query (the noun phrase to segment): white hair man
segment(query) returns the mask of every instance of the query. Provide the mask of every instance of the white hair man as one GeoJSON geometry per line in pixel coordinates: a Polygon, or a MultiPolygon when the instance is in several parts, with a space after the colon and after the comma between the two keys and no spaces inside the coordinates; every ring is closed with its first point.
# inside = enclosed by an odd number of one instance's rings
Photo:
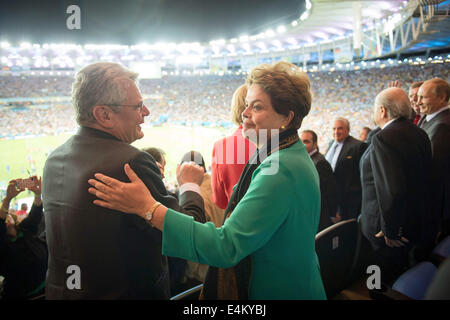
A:
{"type": "Polygon", "coordinates": [[[199,186],[203,177],[203,170],[193,165],[184,165],[180,171],[180,203],[167,193],[161,178],[161,173],[154,159],[147,153],[133,147],[129,144],[144,136],[141,126],[149,113],[136,83],[137,74],[116,63],[101,62],[86,66],[77,73],[72,89],[72,98],[80,128],[77,133],[50,155],[45,164],[43,179],[43,192],[49,260],[46,289],[46,298],[51,299],[168,299],[170,295],[167,259],[161,255],[161,233],[152,227],[150,223],[136,216],[124,215],[112,210],[98,207],[93,204],[94,197],[88,192],[88,180],[97,172],[104,172],[120,180],[125,181],[124,165],[128,163],[139,175],[160,203],[193,216],[198,221],[205,221],[203,203],[199,186]]]}

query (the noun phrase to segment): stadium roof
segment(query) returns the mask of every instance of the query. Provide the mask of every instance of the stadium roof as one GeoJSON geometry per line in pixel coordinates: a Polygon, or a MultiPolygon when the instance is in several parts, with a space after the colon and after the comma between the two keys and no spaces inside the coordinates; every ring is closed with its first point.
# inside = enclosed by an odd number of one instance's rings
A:
{"type": "Polygon", "coordinates": [[[134,0],[130,1],[114,0],[97,0],[93,1],[69,0],[17,0],[2,2],[0,13],[0,41],[40,43],[111,44],[133,45],[141,43],[172,42],[207,42],[217,39],[238,37],[243,34],[257,33],[297,19],[305,9],[305,0],[229,0],[225,1],[207,0],[134,0]],[[66,25],[68,17],[67,8],[72,5],[77,5],[81,11],[81,30],[69,30],[66,25]]]}

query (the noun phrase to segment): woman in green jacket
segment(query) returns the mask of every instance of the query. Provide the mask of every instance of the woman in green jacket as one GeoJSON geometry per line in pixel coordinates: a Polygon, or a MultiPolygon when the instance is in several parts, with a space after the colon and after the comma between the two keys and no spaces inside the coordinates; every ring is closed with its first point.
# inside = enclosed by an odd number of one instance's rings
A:
{"type": "MultiPolygon", "coordinates": [[[[326,299],[315,249],[315,239],[320,213],[320,195],[318,174],[297,132],[304,117],[308,114],[311,104],[310,84],[307,76],[294,65],[286,62],[279,62],[271,65],[261,65],[253,69],[247,79],[248,92],[246,99],[246,108],[243,113],[243,134],[259,147],[247,164],[234,190],[225,213],[226,218],[221,228],[217,228],[211,223],[202,224],[196,222],[190,217],[169,209],[155,201],[146,187],[129,166],[125,164],[125,170],[132,183],[125,183],[97,173],[89,182],[93,187],[88,190],[102,200],[93,201],[97,205],[139,215],[163,233],[163,255],[177,257],[210,265],[201,296],[205,299],[326,299]]],[[[196,164],[182,164],[193,170],[201,170],[196,164]]]]}

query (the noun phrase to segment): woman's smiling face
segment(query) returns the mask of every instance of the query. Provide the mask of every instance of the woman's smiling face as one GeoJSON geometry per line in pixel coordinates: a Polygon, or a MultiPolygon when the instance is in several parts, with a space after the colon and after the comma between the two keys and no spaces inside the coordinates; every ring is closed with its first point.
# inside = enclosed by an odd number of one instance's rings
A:
{"type": "Polygon", "coordinates": [[[252,84],[248,89],[246,100],[246,107],[242,114],[243,124],[243,134],[245,137],[259,145],[258,141],[263,144],[272,135],[278,133],[278,130],[283,126],[287,126],[290,120],[289,117],[278,113],[273,108],[270,96],[257,84],[252,84]]]}

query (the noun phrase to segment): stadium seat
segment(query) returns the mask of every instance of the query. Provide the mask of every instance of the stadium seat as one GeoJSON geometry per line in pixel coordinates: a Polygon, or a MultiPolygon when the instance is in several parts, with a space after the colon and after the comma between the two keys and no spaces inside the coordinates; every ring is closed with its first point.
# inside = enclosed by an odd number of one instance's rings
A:
{"type": "Polygon", "coordinates": [[[446,259],[444,263],[443,262],[437,271],[435,276],[426,293],[425,300],[450,300],[450,259],[446,259]]]}
{"type": "Polygon", "coordinates": [[[437,269],[435,265],[430,262],[421,262],[401,275],[393,284],[392,289],[405,295],[412,299],[417,300],[423,300],[428,289],[436,273],[437,269]]]}
{"type": "Polygon", "coordinates": [[[357,249],[358,235],[358,227],[356,219],[349,219],[333,225],[323,230],[316,235],[315,240],[316,251],[319,261],[322,279],[328,299],[333,298],[349,284],[349,277],[355,264],[355,258],[357,249]]]}
{"type": "Polygon", "coordinates": [[[450,236],[448,236],[445,238],[440,242],[439,243],[432,252],[434,254],[439,255],[446,258],[450,257],[450,236]]]}
{"type": "Polygon", "coordinates": [[[170,298],[170,300],[198,300],[200,293],[200,292],[203,287],[203,283],[185,291],[170,298]]]}

